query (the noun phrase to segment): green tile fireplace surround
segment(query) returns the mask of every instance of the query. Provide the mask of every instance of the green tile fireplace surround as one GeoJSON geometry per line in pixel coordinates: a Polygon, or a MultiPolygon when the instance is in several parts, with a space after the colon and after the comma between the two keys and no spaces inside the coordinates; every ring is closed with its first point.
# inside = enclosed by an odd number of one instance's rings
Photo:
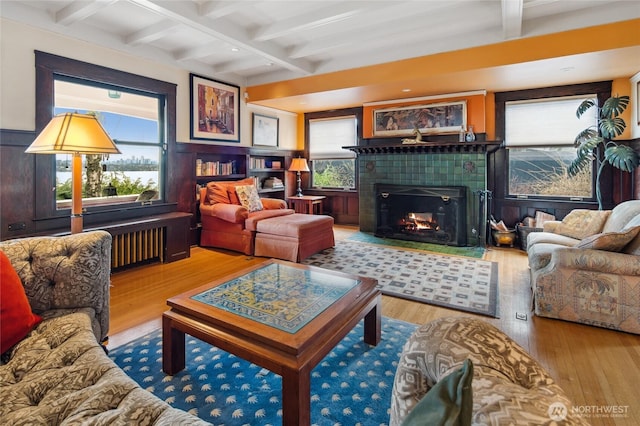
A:
{"type": "MultiPolygon", "coordinates": [[[[468,152],[430,152],[421,152],[417,150],[404,150],[381,152],[368,152],[373,150],[358,150],[359,182],[359,220],[360,230],[364,232],[374,232],[376,227],[375,218],[375,191],[374,184],[379,183],[401,185],[434,186],[467,186],[467,243],[472,246],[478,245],[477,234],[479,219],[479,198],[476,191],[486,190],[486,180],[487,154],[484,150],[468,152]]],[[[482,223],[486,223],[487,219],[483,218],[482,223]]]]}

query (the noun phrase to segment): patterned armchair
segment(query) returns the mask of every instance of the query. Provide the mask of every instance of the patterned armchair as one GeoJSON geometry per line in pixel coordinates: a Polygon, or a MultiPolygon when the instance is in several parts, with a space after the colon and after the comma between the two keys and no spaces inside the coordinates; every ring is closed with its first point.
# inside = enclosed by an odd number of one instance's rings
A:
{"type": "MultiPolygon", "coordinates": [[[[469,359],[474,367],[471,383],[471,425],[541,425],[545,424],[588,425],[585,421],[572,413],[572,404],[562,390],[539,363],[531,357],[525,350],[497,328],[483,321],[468,317],[449,317],[436,320],[419,327],[405,344],[398,364],[392,393],[390,426],[402,426],[412,410],[420,410],[424,399],[433,398],[447,402],[442,396],[442,392],[434,388],[442,381],[447,381],[469,359]]],[[[459,413],[470,402],[459,400],[470,397],[463,392],[458,392],[458,407],[446,410],[448,415],[436,424],[465,424],[455,422],[445,423],[459,413]]]]}
{"type": "Polygon", "coordinates": [[[640,300],[637,295],[640,288],[640,200],[632,200],[620,204],[610,211],[574,210],[560,222],[545,222],[543,232],[529,233],[527,245],[532,287],[534,295],[534,308],[536,315],[640,334],[640,300]]]}

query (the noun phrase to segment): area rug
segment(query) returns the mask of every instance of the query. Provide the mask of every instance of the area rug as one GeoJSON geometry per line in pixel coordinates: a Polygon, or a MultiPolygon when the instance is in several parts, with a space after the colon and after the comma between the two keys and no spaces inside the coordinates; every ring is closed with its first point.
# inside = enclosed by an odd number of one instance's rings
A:
{"type": "MultiPolygon", "coordinates": [[[[186,369],[173,376],[162,373],[162,344],[161,329],[110,351],[110,358],[141,386],[176,408],[180,408],[216,425],[234,426],[247,425],[282,425],[281,377],[190,336],[186,335],[186,369]]],[[[381,340],[377,346],[371,346],[363,342],[363,320],[312,370],[311,387],[311,425],[388,425],[393,384],[397,363],[404,344],[417,325],[383,317],[381,340]]]]}
{"type": "Polygon", "coordinates": [[[440,244],[411,241],[377,237],[371,234],[362,232],[355,232],[346,239],[351,241],[390,246],[405,248],[418,249],[440,253],[472,257],[477,258],[482,258],[486,249],[482,247],[463,247],[451,246],[440,244]]]}
{"type": "Polygon", "coordinates": [[[436,254],[424,251],[410,250],[346,241],[338,241],[335,247],[324,250],[306,259],[301,263],[377,279],[379,287],[384,294],[463,311],[494,317],[498,318],[498,263],[466,257],[436,254]]]}

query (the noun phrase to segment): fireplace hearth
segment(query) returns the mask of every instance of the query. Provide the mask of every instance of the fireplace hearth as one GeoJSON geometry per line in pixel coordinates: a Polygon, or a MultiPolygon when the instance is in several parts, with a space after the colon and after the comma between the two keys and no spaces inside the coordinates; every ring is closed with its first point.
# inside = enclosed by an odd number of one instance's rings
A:
{"type": "Polygon", "coordinates": [[[376,236],[413,241],[426,242],[448,245],[463,246],[467,245],[466,200],[467,187],[458,186],[414,186],[383,184],[375,184],[376,204],[376,236]]]}

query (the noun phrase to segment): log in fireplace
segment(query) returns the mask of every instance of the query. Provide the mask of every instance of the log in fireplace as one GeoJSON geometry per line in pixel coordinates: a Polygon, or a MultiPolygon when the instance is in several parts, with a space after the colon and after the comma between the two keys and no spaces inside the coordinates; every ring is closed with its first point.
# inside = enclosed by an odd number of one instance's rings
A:
{"type": "Polygon", "coordinates": [[[375,184],[376,204],[376,236],[382,237],[459,246],[467,245],[466,200],[467,188],[462,186],[413,186],[382,184],[375,184]]]}

